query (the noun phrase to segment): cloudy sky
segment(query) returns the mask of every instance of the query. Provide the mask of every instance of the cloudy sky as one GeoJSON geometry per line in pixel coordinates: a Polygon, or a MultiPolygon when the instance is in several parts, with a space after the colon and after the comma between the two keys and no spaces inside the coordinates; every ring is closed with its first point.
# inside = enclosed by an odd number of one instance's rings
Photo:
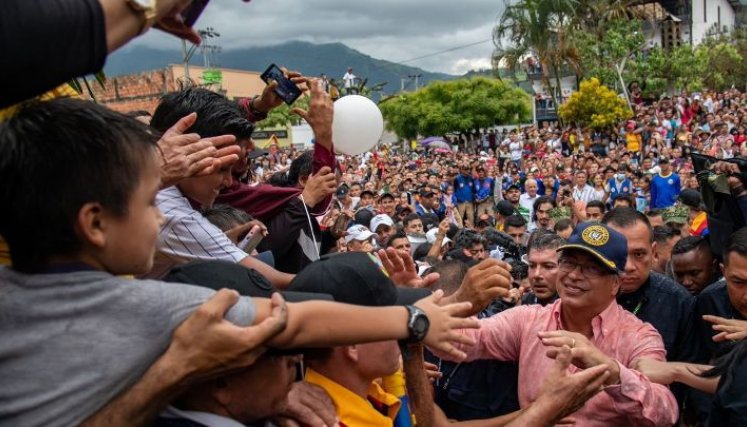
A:
{"type": "MultiPolygon", "coordinates": [[[[504,0],[380,0],[376,1],[352,0],[252,0],[248,5],[239,0],[216,0],[211,2],[196,25],[197,28],[213,27],[221,36],[219,43],[224,49],[240,47],[277,44],[293,40],[300,40],[318,43],[341,42],[373,57],[399,62],[470,44],[475,45],[405,63],[425,70],[461,74],[470,69],[489,67],[492,49],[491,31],[504,7],[504,0]]],[[[178,46],[178,41],[157,31],[151,31],[133,43],[154,47],[174,48],[178,46]]]]}

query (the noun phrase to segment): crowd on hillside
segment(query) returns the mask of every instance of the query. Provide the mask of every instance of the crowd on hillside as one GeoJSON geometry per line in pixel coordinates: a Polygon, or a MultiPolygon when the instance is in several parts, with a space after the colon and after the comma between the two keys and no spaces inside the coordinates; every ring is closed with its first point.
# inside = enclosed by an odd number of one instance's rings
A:
{"type": "Polygon", "coordinates": [[[30,67],[20,80],[0,82],[0,147],[0,231],[7,265],[0,268],[0,426],[113,426],[214,427],[261,426],[594,426],[745,425],[747,421],[747,227],[747,166],[740,157],[745,139],[742,122],[747,96],[738,92],[688,94],[647,103],[633,90],[634,118],[605,133],[548,124],[473,135],[444,136],[438,145],[408,150],[384,145],[357,157],[335,153],[332,101],[323,81],[283,71],[309,98],[308,110],[295,110],[313,129],[314,147],[304,151],[274,146],[268,151],[257,149],[251,137],[256,125],[283,102],[273,81],[256,97],[234,100],[203,88],[189,87],[164,95],[155,110],[121,114],[88,100],[39,94],[76,75],[95,70],[111,52],[152,25],[196,42],[198,36],[179,14],[192,2],[165,0],[158,2],[64,1],[40,14],[32,3],[13,0],[14,13],[0,16],[3,27],[29,32],[30,58],[61,59],[51,68],[30,67]],[[48,42],[53,34],[81,49],[74,61],[48,42]]]}

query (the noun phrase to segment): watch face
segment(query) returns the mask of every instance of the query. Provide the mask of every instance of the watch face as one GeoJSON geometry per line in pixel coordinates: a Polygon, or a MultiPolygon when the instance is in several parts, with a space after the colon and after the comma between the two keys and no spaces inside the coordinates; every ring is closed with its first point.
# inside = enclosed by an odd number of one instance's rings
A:
{"type": "Polygon", "coordinates": [[[418,339],[423,339],[428,331],[429,325],[429,320],[426,315],[422,313],[418,313],[413,320],[412,328],[414,333],[418,335],[418,339]]]}

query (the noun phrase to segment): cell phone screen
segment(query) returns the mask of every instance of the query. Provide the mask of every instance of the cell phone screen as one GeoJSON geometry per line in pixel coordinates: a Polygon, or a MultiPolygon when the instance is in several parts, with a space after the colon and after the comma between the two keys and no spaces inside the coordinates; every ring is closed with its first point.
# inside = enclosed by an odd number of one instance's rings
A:
{"type": "Polygon", "coordinates": [[[281,69],[274,64],[271,64],[261,76],[261,79],[268,84],[273,80],[277,82],[275,93],[288,105],[292,105],[297,98],[301,96],[301,91],[290,79],[286,78],[281,69]]]}
{"type": "Polygon", "coordinates": [[[191,4],[187,8],[182,11],[181,16],[183,21],[187,27],[192,27],[204,10],[210,0],[193,0],[191,4]]]}

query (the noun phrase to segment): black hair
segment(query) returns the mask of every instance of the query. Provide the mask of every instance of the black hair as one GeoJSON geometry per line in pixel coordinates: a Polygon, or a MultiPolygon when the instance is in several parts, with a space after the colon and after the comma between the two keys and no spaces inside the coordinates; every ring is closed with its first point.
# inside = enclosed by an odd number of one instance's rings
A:
{"type": "Polygon", "coordinates": [[[277,172],[270,177],[269,182],[271,185],[281,187],[292,187],[296,186],[301,178],[310,176],[312,172],[313,162],[313,151],[307,150],[293,160],[287,172],[277,172]]]}
{"type": "Polygon", "coordinates": [[[557,249],[566,242],[562,237],[555,233],[548,230],[537,229],[531,236],[527,245],[527,254],[531,252],[532,249],[538,250],[557,249]]]}
{"type": "Polygon", "coordinates": [[[536,213],[539,208],[542,204],[550,203],[554,209],[557,205],[556,200],[549,196],[540,196],[535,200],[533,204],[532,214],[532,218],[535,222],[537,220],[536,215],[536,213]]]}
{"type": "Polygon", "coordinates": [[[432,248],[433,244],[429,243],[422,243],[414,250],[413,255],[413,261],[424,261],[426,257],[432,248]]]}
{"type": "Polygon", "coordinates": [[[510,227],[518,228],[523,227],[527,225],[527,223],[524,218],[520,215],[511,215],[506,217],[504,221],[504,230],[506,230],[510,227]]]}
{"type": "Polygon", "coordinates": [[[121,217],[127,216],[130,199],[139,184],[146,165],[155,160],[157,135],[141,122],[89,101],[65,98],[44,102],[33,102],[23,106],[17,114],[0,125],[0,207],[0,234],[7,240],[14,269],[26,273],[34,273],[45,267],[51,257],[76,254],[83,245],[74,229],[81,206],[89,203],[98,203],[107,211],[121,217]]]}
{"type": "Polygon", "coordinates": [[[710,245],[707,240],[702,237],[698,236],[688,236],[679,240],[672,248],[671,255],[677,255],[686,253],[697,249],[702,250],[707,250],[710,254],[710,245]]]}
{"type": "Polygon", "coordinates": [[[470,229],[463,229],[456,235],[455,244],[455,248],[470,248],[476,244],[485,244],[485,238],[481,234],[474,230],[470,229]]]}
{"type": "Polygon", "coordinates": [[[443,290],[445,296],[449,296],[458,290],[466,275],[469,269],[468,265],[462,261],[457,259],[450,259],[438,263],[426,271],[426,274],[433,273],[439,273],[439,279],[431,285],[431,289],[436,290],[443,290]]]}
{"type": "Polygon", "coordinates": [[[701,374],[702,377],[721,377],[718,384],[718,388],[721,389],[729,388],[734,380],[735,370],[743,361],[747,355],[747,340],[743,340],[734,345],[729,352],[721,356],[715,360],[713,368],[701,374]]]}
{"type": "Polygon", "coordinates": [[[523,262],[519,260],[514,260],[510,263],[511,267],[511,275],[514,281],[518,281],[525,280],[528,276],[529,266],[523,262]]]}
{"type": "Polygon", "coordinates": [[[202,210],[202,215],[210,222],[224,232],[239,225],[244,224],[252,220],[252,217],[246,212],[226,204],[217,204],[202,210]]]}
{"type": "MultiPolygon", "coordinates": [[[[356,211],[354,217],[354,223],[356,224],[363,225],[369,227],[370,223],[374,216],[374,214],[371,210],[366,208],[363,208],[356,211]]],[[[374,232],[374,230],[370,230],[374,232]]]]}
{"type": "Polygon", "coordinates": [[[561,218],[556,221],[554,226],[554,230],[556,233],[569,228],[572,228],[573,225],[571,220],[568,218],[561,218]]]}
{"type": "Polygon", "coordinates": [[[663,244],[667,242],[671,239],[682,234],[677,230],[667,225],[653,226],[653,240],[658,244],[663,244]]]}
{"type": "Polygon", "coordinates": [[[636,204],[635,197],[631,194],[620,194],[615,200],[616,203],[619,199],[628,203],[630,208],[635,208],[636,204]]]}
{"type": "Polygon", "coordinates": [[[664,213],[663,212],[662,210],[657,208],[652,208],[654,209],[649,209],[647,213],[646,212],[646,216],[650,218],[660,216],[664,213]]]}
{"type": "Polygon", "coordinates": [[[592,200],[587,203],[586,207],[599,208],[601,213],[604,214],[606,211],[606,207],[604,203],[602,201],[598,200],[592,200]]]}
{"type": "Polygon", "coordinates": [[[151,113],[147,111],[143,110],[133,110],[125,113],[125,115],[132,118],[143,117],[151,117],[151,113]]]}
{"type": "Polygon", "coordinates": [[[405,232],[401,230],[399,230],[394,234],[390,237],[387,243],[387,248],[389,247],[393,247],[393,241],[397,239],[403,239],[401,238],[407,239],[407,236],[405,232]]]}
{"type": "Polygon", "coordinates": [[[733,251],[734,252],[744,257],[747,257],[747,227],[742,227],[731,235],[728,241],[724,250],[723,259],[724,265],[728,264],[729,256],[733,251]]]}
{"type": "Polygon", "coordinates": [[[634,208],[626,207],[619,207],[612,209],[606,213],[602,219],[602,224],[617,226],[621,228],[627,228],[635,226],[638,223],[642,223],[648,228],[650,236],[650,241],[653,242],[653,231],[649,220],[645,215],[634,208]]]}
{"type": "Polygon", "coordinates": [[[248,120],[245,114],[237,104],[229,100],[224,96],[206,89],[193,87],[165,95],[161,100],[152,117],[150,125],[159,131],[164,132],[184,117],[194,112],[198,114],[194,124],[187,131],[191,133],[196,133],[205,138],[229,134],[233,135],[238,139],[246,139],[250,138],[254,129],[254,124],[248,120]]]}
{"type": "Polygon", "coordinates": [[[410,222],[417,220],[420,220],[422,224],[422,222],[421,217],[416,213],[411,213],[406,216],[403,220],[403,224],[406,228],[408,226],[410,222]]]}

